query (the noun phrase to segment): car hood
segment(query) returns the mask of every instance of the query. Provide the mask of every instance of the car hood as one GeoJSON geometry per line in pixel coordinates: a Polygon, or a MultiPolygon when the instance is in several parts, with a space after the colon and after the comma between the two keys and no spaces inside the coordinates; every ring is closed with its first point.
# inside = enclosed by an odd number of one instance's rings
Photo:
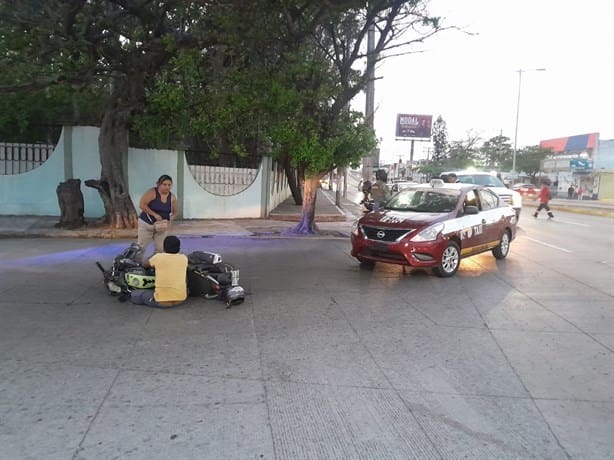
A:
{"type": "Polygon", "coordinates": [[[516,191],[512,190],[511,190],[506,187],[497,187],[487,186],[488,190],[489,189],[498,195],[511,195],[516,191]]]}
{"type": "Polygon", "coordinates": [[[383,210],[371,212],[367,214],[360,219],[360,223],[364,225],[402,228],[407,227],[416,228],[430,225],[437,222],[445,220],[449,218],[450,213],[431,213],[404,211],[383,210]]]}

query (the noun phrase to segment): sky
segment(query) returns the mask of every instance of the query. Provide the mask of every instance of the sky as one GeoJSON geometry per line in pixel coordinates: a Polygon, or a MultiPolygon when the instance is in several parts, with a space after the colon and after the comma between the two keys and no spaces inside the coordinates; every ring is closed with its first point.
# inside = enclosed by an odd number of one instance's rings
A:
{"type": "MultiPolygon", "coordinates": [[[[470,33],[453,30],[444,31],[413,50],[421,52],[385,59],[376,70],[374,124],[380,143],[380,161],[409,160],[410,142],[395,140],[396,115],[400,113],[432,115],[434,121],[440,114],[446,122],[450,141],[466,139],[468,133],[477,134],[483,141],[502,134],[514,144],[520,69],[522,69],[518,123],[517,146],[537,145],[542,140],[598,132],[601,139],[614,139],[614,2],[605,0],[430,0],[430,12],[442,17],[445,25],[455,26],[470,33]]],[[[429,143],[415,142],[414,160],[426,157],[429,143]]],[[[358,99],[354,104],[364,112],[364,99],[358,99]]]]}

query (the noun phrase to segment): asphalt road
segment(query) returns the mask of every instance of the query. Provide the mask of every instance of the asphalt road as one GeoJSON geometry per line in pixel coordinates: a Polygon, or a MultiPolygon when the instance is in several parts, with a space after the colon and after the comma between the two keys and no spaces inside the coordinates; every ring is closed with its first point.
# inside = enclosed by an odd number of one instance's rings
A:
{"type": "Polygon", "coordinates": [[[495,459],[607,459],[614,449],[614,220],[559,212],[553,221],[524,215],[508,259],[498,262],[488,253],[463,261],[455,278],[440,279],[428,272],[378,264],[373,271],[363,270],[349,255],[349,240],[233,237],[183,238],[183,250],[217,250],[241,268],[241,283],[250,293],[245,303],[226,311],[220,302],[195,300],[173,310],[158,310],[119,302],[106,294],[95,261],[109,261],[129,242],[85,239],[1,239],[0,246],[0,442],[2,458],[88,459],[107,458],[138,459],[198,458],[213,459],[394,459],[495,459]]]}

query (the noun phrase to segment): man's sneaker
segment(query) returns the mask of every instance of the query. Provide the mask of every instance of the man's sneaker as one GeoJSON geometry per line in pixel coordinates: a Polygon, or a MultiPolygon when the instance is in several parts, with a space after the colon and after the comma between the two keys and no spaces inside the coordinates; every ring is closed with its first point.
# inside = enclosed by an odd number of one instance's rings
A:
{"type": "Polygon", "coordinates": [[[538,216],[538,213],[534,213],[533,216],[535,218],[539,217],[538,216]]]}

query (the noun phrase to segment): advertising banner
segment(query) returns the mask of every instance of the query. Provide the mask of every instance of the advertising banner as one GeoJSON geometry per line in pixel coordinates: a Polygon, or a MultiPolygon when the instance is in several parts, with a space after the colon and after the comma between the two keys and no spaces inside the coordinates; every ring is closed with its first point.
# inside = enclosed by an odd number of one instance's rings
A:
{"type": "Polygon", "coordinates": [[[397,114],[396,129],[396,138],[431,138],[432,115],[406,114],[397,114]]]}

